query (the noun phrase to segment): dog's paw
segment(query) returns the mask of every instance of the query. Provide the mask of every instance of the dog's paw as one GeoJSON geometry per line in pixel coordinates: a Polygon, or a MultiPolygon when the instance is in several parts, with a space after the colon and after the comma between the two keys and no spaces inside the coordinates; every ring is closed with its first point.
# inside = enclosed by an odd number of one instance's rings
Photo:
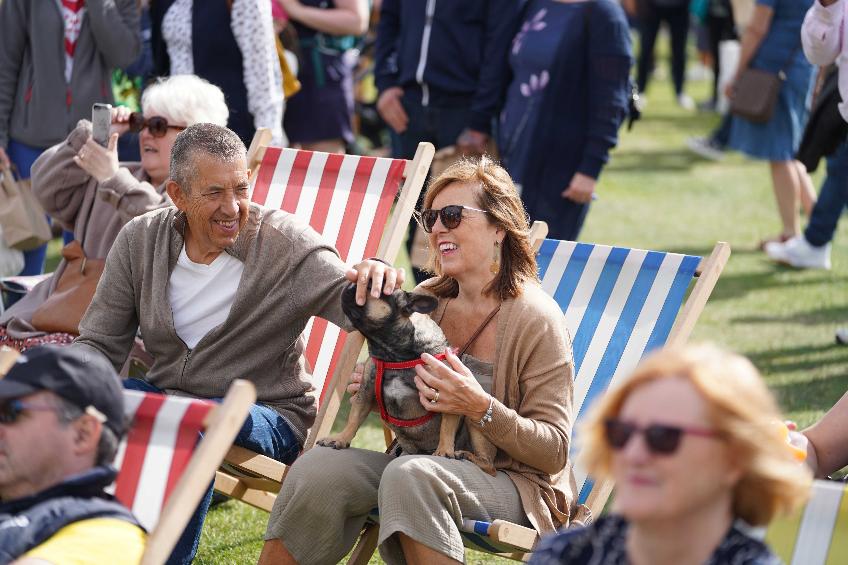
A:
{"type": "Polygon", "coordinates": [[[321,446],[328,447],[339,450],[340,449],[348,449],[351,442],[331,436],[329,437],[320,439],[315,442],[321,446]]]}
{"type": "Polygon", "coordinates": [[[437,448],[433,453],[434,456],[443,457],[454,459],[459,458],[456,452],[452,450],[440,449],[437,448]]]}
{"type": "Polygon", "coordinates": [[[496,476],[496,470],[493,465],[492,461],[488,458],[479,456],[474,453],[469,451],[462,450],[456,452],[456,458],[470,461],[479,467],[488,474],[492,476],[496,476]]]}

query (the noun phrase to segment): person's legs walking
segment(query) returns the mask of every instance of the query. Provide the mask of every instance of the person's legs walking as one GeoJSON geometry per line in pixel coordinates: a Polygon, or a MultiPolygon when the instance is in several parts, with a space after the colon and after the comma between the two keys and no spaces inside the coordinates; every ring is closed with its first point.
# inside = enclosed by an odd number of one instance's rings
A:
{"type": "Polygon", "coordinates": [[[774,192],[782,225],[781,239],[787,239],[799,233],[800,225],[798,214],[799,187],[794,161],[771,161],[770,166],[774,192]]]}
{"type": "Polygon", "coordinates": [[[686,64],[686,43],[689,27],[689,18],[688,1],[680,5],[664,8],[664,18],[668,22],[671,42],[671,72],[675,92],[679,102],[684,93],[684,87],[686,64]]]}
{"type": "Polygon", "coordinates": [[[827,166],[826,177],[822,185],[819,196],[810,216],[809,222],[804,232],[805,239],[813,246],[823,246],[832,240],[839,220],[848,203],[848,141],[842,143],[832,155],[827,158],[827,166]]]}
{"type": "Polygon", "coordinates": [[[770,243],[765,248],[767,255],[774,260],[798,268],[831,269],[830,243],[833,238],[838,222],[848,202],[848,142],[843,142],[827,160],[827,175],[822,185],[820,194],[810,216],[809,222],[803,234],[795,237],[783,243],[770,243]]]}
{"type": "Polygon", "coordinates": [[[654,60],[653,56],[656,38],[659,30],[660,20],[656,5],[650,0],[640,0],[638,5],[639,19],[640,50],[637,71],[637,87],[640,93],[644,93],[646,89],[649,77],[653,70],[653,64],[654,60]]]}

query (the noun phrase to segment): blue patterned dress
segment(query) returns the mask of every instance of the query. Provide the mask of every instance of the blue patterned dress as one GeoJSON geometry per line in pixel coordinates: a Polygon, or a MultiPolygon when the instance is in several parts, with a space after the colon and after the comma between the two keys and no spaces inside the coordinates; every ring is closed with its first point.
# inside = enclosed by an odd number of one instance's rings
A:
{"type": "Polygon", "coordinates": [[[751,68],[777,72],[783,69],[786,76],[780,91],[773,116],[768,122],[759,125],[734,115],[731,127],[729,146],[751,157],[772,161],[784,161],[793,159],[801,139],[806,121],[806,101],[813,74],[813,67],[806,59],[800,45],[800,31],[805,14],[812,4],[812,0],[757,0],[757,4],[771,7],[774,11],[770,27],[750,64],[751,68]]]}

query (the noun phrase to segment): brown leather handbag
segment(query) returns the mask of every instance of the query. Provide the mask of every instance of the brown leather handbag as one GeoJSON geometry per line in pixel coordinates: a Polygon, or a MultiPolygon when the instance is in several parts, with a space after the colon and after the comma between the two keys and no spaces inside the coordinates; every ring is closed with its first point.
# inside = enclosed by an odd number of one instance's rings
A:
{"type": "Polygon", "coordinates": [[[754,123],[767,123],[773,115],[780,89],[785,78],[784,72],[774,73],[758,69],[749,69],[742,72],[734,86],[734,93],[730,106],[730,111],[735,115],[754,123]]]}
{"type": "Polygon", "coordinates": [[[63,247],[62,255],[66,262],[65,268],[53,292],[44,303],[39,306],[33,315],[32,324],[36,329],[50,333],[61,332],[78,335],[80,321],[87,309],[94,295],[97,285],[105,266],[105,260],[87,258],[80,242],[75,240],[63,247]]]}
{"type": "Polygon", "coordinates": [[[795,48],[781,70],[776,73],[758,69],[747,68],[743,71],[735,82],[733,96],[730,103],[730,112],[751,122],[760,124],[768,122],[774,113],[781,87],[786,79],[785,69],[789,67],[797,54],[799,48],[795,48]]]}

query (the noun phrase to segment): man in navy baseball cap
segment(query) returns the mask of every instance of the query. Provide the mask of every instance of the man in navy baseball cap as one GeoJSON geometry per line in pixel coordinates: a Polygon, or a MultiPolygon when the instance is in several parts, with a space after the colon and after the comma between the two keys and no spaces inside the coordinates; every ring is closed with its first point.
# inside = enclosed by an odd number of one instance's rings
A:
{"type": "Polygon", "coordinates": [[[14,422],[15,412],[8,400],[20,398],[41,391],[49,391],[84,412],[95,416],[119,438],[124,434],[124,411],[122,387],[118,376],[109,362],[102,356],[77,348],[46,345],[31,349],[18,357],[16,362],[0,382],[0,423],[6,423],[7,418],[14,422]]]}
{"type": "Polygon", "coordinates": [[[116,471],[111,465],[125,429],[122,389],[119,378],[108,361],[95,353],[71,347],[45,345],[24,352],[0,381],[0,563],[12,562],[24,556],[48,562],[137,563],[144,549],[145,534],[131,513],[104,490],[115,480],[116,471]]]}

